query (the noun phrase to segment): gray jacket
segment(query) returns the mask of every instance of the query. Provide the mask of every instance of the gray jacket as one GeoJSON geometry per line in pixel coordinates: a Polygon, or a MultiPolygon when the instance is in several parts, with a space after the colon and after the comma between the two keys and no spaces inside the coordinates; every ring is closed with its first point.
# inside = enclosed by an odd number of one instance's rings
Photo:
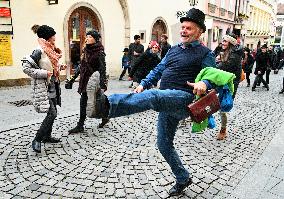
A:
{"type": "Polygon", "coordinates": [[[32,91],[33,105],[35,109],[38,113],[47,113],[49,109],[50,105],[49,104],[49,99],[47,74],[47,70],[41,68],[39,62],[42,57],[43,52],[44,53],[41,49],[37,49],[33,51],[32,55],[23,58],[22,62],[23,72],[32,78],[31,81],[32,91]]]}

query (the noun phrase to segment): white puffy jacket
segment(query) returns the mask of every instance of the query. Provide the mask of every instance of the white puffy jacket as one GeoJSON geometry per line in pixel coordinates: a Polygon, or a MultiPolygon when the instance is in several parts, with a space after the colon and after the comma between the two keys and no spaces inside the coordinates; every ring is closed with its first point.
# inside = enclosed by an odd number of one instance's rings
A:
{"type": "Polygon", "coordinates": [[[46,54],[41,48],[38,48],[33,51],[32,55],[26,57],[22,60],[23,72],[32,78],[31,82],[32,90],[33,105],[35,109],[38,113],[47,113],[50,106],[49,102],[48,93],[48,86],[47,71],[51,69],[52,69],[52,65],[48,58],[46,54]]]}

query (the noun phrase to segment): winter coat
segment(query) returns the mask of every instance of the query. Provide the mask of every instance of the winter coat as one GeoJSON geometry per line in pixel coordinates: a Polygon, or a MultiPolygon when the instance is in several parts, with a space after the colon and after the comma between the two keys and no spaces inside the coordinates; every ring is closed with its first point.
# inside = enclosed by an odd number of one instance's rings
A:
{"type": "Polygon", "coordinates": [[[39,47],[33,51],[33,53],[29,56],[27,56],[22,60],[23,72],[32,78],[31,81],[32,91],[33,105],[35,109],[38,113],[47,113],[50,106],[49,102],[49,98],[57,98],[57,104],[61,106],[61,100],[60,96],[61,92],[59,84],[59,80],[55,83],[48,78],[47,72],[52,70],[52,65],[47,55],[42,48],[39,47]]]}
{"type": "Polygon", "coordinates": [[[241,74],[242,70],[241,65],[241,61],[243,53],[243,51],[242,47],[237,45],[237,46],[234,47],[230,53],[228,58],[227,61],[222,61],[218,64],[218,68],[225,71],[233,73],[236,77],[234,81],[235,84],[238,84],[240,81],[241,74]]]}
{"type": "Polygon", "coordinates": [[[151,51],[147,51],[143,53],[142,54],[136,61],[132,67],[130,72],[129,77],[134,78],[135,81],[139,83],[140,83],[140,81],[146,77],[151,70],[159,64],[161,60],[158,56],[158,55],[151,52],[151,51]]]}
{"type": "Polygon", "coordinates": [[[243,57],[242,66],[245,73],[252,73],[252,69],[254,64],[254,60],[251,54],[248,54],[247,60],[245,61],[243,57]]]}
{"type": "Polygon", "coordinates": [[[133,66],[136,61],[141,55],[144,51],[144,46],[141,44],[131,43],[129,46],[129,56],[131,64],[131,68],[133,66]],[[134,55],[134,50],[137,53],[141,53],[138,55],[134,55]]]}
{"type": "Polygon", "coordinates": [[[257,75],[259,70],[260,72],[261,70],[261,75],[264,75],[268,67],[269,63],[269,56],[267,52],[263,53],[264,52],[260,52],[256,54],[256,66],[254,74],[257,75]]]}
{"type": "Polygon", "coordinates": [[[122,60],[122,68],[130,68],[131,67],[130,64],[130,59],[128,55],[123,55],[122,60]]]}
{"type": "Polygon", "coordinates": [[[83,54],[81,62],[80,73],[80,78],[79,82],[78,93],[86,92],[86,89],[89,79],[94,72],[97,71],[100,73],[100,86],[101,88],[106,90],[107,88],[106,70],[105,55],[104,48],[101,43],[102,42],[99,42],[92,45],[89,45],[84,48],[83,54]]]}
{"type": "Polygon", "coordinates": [[[161,59],[163,59],[168,51],[171,47],[171,45],[170,44],[166,42],[167,43],[160,43],[161,49],[161,59]]]}

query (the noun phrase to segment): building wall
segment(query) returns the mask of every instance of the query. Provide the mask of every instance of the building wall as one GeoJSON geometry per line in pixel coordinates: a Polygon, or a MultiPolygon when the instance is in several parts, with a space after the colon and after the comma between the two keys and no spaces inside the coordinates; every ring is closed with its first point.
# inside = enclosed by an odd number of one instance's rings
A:
{"type": "Polygon", "coordinates": [[[151,38],[151,33],[152,27],[157,19],[162,19],[165,23],[168,29],[169,39],[169,43],[177,43],[180,38],[176,36],[179,30],[179,22],[176,16],[177,10],[183,10],[187,11],[191,8],[187,0],[177,0],[170,3],[166,3],[162,0],[150,1],[152,0],[133,0],[129,1],[125,0],[109,0],[107,4],[105,0],[83,0],[78,2],[77,0],[59,0],[59,5],[48,5],[48,2],[44,0],[40,1],[33,1],[32,6],[30,0],[23,0],[19,1],[11,1],[12,17],[13,21],[14,33],[11,44],[12,46],[13,66],[0,66],[0,80],[15,79],[28,77],[22,71],[21,64],[21,60],[25,55],[29,55],[37,45],[37,36],[31,30],[32,25],[37,24],[42,25],[44,24],[52,26],[56,31],[57,46],[63,50],[63,58],[60,60],[64,63],[69,63],[69,43],[67,40],[67,21],[73,10],[80,6],[86,6],[92,9],[98,16],[101,21],[102,27],[102,37],[106,52],[107,72],[112,76],[117,76],[121,71],[121,63],[122,49],[130,44],[128,43],[133,41],[133,36],[141,31],[145,30],[146,34],[145,43],[142,44],[146,47],[151,38]]]}
{"type": "Polygon", "coordinates": [[[234,20],[234,12],[236,0],[203,0],[202,3],[201,7],[203,7],[206,14],[206,23],[207,31],[205,36],[204,41],[207,46],[213,50],[217,47],[218,43],[220,43],[222,39],[223,35],[225,35],[228,28],[232,31],[233,30],[234,20]]]}
{"type": "Polygon", "coordinates": [[[245,46],[247,46],[250,48],[256,48],[259,40],[261,44],[266,43],[270,44],[274,42],[273,41],[272,37],[274,38],[275,33],[275,29],[274,25],[276,13],[276,6],[277,4],[276,0],[251,0],[249,5],[250,7],[250,14],[248,20],[246,24],[246,28],[247,32],[245,40],[245,46]]]}

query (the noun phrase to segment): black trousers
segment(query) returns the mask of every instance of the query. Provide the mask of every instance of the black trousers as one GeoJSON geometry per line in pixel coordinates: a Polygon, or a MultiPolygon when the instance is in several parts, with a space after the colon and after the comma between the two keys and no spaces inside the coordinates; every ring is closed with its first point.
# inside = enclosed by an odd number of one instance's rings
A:
{"type": "Polygon", "coordinates": [[[124,68],[121,74],[119,79],[122,79],[126,72],[127,70],[129,75],[131,68],[129,66],[128,68],[124,68]]]}
{"type": "Polygon", "coordinates": [[[81,94],[80,103],[80,116],[78,124],[78,126],[84,126],[84,123],[86,119],[86,110],[88,97],[86,92],[84,92],[81,94]]]}
{"type": "Polygon", "coordinates": [[[41,125],[38,131],[37,132],[35,139],[36,141],[41,142],[45,137],[49,137],[51,136],[53,124],[57,116],[57,110],[56,106],[57,104],[57,100],[56,98],[52,98],[48,100],[50,101],[49,102],[50,106],[46,116],[41,125]]]}
{"type": "Polygon", "coordinates": [[[248,85],[250,85],[250,72],[246,72],[246,80],[248,85]]]}
{"type": "Polygon", "coordinates": [[[269,78],[271,70],[272,69],[268,69],[267,71],[266,69],[266,83],[269,84],[269,78]]]}
{"type": "Polygon", "coordinates": [[[267,89],[268,87],[268,86],[267,82],[263,79],[263,75],[262,74],[258,74],[255,78],[252,88],[256,88],[257,83],[258,83],[262,82],[267,89]]]}

